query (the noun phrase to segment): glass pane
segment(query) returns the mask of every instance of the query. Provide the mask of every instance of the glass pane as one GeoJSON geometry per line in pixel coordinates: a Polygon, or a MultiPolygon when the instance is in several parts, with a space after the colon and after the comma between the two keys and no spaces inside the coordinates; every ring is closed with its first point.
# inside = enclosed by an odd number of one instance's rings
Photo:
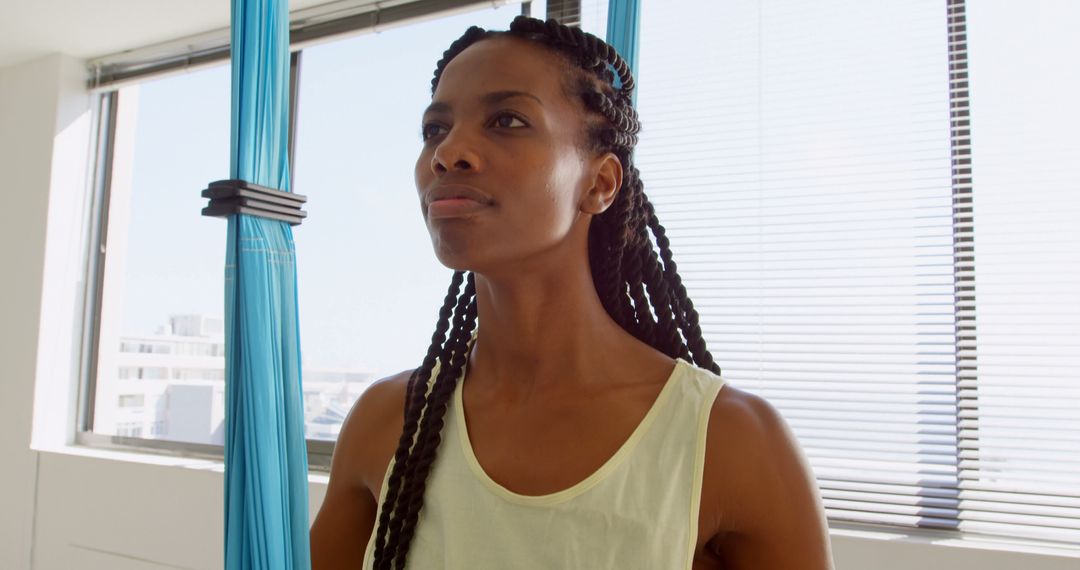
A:
{"type": "Polygon", "coordinates": [[[374,380],[419,366],[427,350],[452,273],[436,260],[421,212],[413,178],[414,163],[421,149],[420,117],[430,98],[430,83],[435,65],[449,45],[471,25],[504,30],[520,11],[520,5],[471,12],[332,42],[303,50],[303,58],[297,133],[295,191],[308,196],[309,219],[296,230],[304,388],[308,438],[334,440],[352,403],[374,380]]]}
{"type": "Polygon", "coordinates": [[[107,249],[99,343],[93,432],[102,434],[223,444],[224,341],[223,336],[223,277],[226,222],[199,214],[208,201],[199,194],[208,182],[228,177],[230,66],[225,65],[149,81],[120,90],[113,177],[110,192],[107,249]]]}
{"type": "Polygon", "coordinates": [[[701,317],[702,334],[727,381],[766,398],[779,409],[795,432],[816,474],[829,518],[923,526],[955,526],[955,503],[947,494],[956,487],[955,364],[946,12],[938,0],[852,4],[844,0],[752,2],[666,1],[643,2],[638,108],[643,128],[636,157],[645,187],[669,236],[679,271],[701,317]],[[694,38],[693,58],[679,38],[694,38]]]}
{"type": "Polygon", "coordinates": [[[602,39],[606,39],[608,7],[609,0],[581,0],[580,28],[584,31],[590,33],[602,39]]]}
{"type": "Polygon", "coordinates": [[[1061,0],[1034,4],[969,2],[967,6],[968,52],[970,60],[972,179],[974,255],[974,352],[968,374],[975,380],[965,394],[978,421],[965,421],[965,490],[960,496],[972,505],[964,514],[963,530],[1080,542],[1080,307],[1080,144],[1075,135],[1080,126],[1080,71],[1073,60],[1080,51],[1080,37],[1073,30],[1080,17],[1080,4],[1061,0]],[[1028,505],[1052,505],[1040,513],[1028,505]],[[1023,494],[1024,502],[1017,506],[1016,494],[1023,494]]]}

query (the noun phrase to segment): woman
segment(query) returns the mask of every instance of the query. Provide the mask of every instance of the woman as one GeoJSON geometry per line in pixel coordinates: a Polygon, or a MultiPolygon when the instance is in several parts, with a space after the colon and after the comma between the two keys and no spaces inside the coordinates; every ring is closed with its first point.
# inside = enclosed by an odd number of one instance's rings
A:
{"type": "Polygon", "coordinates": [[[348,568],[523,568],[707,568],[776,570],[832,568],[826,524],[812,474],[787,425],[766,401],[725,384],[702,338],[696,311],[682,284],[666,238],[631,160],[639,125],[629,97],[634,84],[625,62],[604,41],[556,22],[517,17],[507,33],[471,28],[449,47],[434,72],[432,103],[422,116],[423,147],[414,172],[421,205],[438,260],[455,271],[427,357],[420,367],[376,382],[357,402],[344,424],[335,449],[326,496],[311,531],[313,570],[348,568]],[[650,229],[661,252],[658,259],[648,234],[650,229]]]}

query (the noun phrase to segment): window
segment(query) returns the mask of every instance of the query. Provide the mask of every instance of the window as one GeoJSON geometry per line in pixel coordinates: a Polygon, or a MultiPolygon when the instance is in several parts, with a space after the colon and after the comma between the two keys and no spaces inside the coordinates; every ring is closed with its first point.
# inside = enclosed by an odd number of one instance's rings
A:
{"type": "Polygon", "coordinates": [[[968,332],[961,347],[960,406],[961,529],[1011,535],[1047,537],[1080,543],[1080,246],[1080,145],[1074,135],[1080,127],[1080,114],[1074,102],[1080,95],[1080,74],[1074,61],[1080,41],[1073,27],[1080,18],[1080,4],[1060,0],[1030,4],[973,2],[968,3],[968,48],[970,60],[972,177],[971,274],[974,291],[957,310],[968,332]]]}
{"type": "MultiPolygon", "coordinates": [[[[637,103],[644,127],[636,159],[715,357],[730,383],[763,395],[783,413],[813,464],[831,520],[946,529],[1080,543],[1080,241],[1080,144],[1070,135],[1080,129],[1080,75],[1070,58],[1080,47],[1067,25],[1080,19],[1077,4],[1062,0],[1038,5],[931,0],[885,3],[770,1],[644,0],[637,103]]],[[[417,366],[423,357],[451,273],[435,261],[418,207],[411,170],[420,146],[418,127],[435,61],[469,24],[505,29],[520,5],[448,16],[305,47],[299,76],[294,190],[310,197],[309,219],[296,230],[307,437],[328,448],[353,402],[375,379],[417,366]]],[[[217,66],[119,89],[92,428],[96,434],[220,445],[223,438],[224,345],[222,311],[224,223],[197,215],[204,203],[197,190],[228,173],[228,67],[217,66]]],[[[600,37],[606,30],[606,1],[533,2],[534,15],[553,9],[600,37]]]]}
{"type": "Polygon", "coordinates": [[[136,422],[117,422],[115,430],[117,436],[137,438],[142,436],[143,430],[142,426],[136,422]]]}
{"type": "MultiPolygon", "coordinates": [[[[435,260],[417,205],[411,167],[420,148],[419,114],[427,103],[431,75],[440,53],[471,24],[503,29],[523,8],[513,4],[495,9],[485,8],[334,41],[303,49],[294,191],[310,195],[311,221],[295,229],[304,359],[303,381],[308,439],[334,441],[351,404],[374,380],[420,364],[451,274],[435,260]],[[395,248],[362,247],[375,239],[395,242],[395,248]],[[383,87],[370,89],[374,77],[383,87]]],[[[210,181],[228,178],[230,89],[229,65],[219,65],[182,74],[150,78],[116,92],[116,116],[100,318],[90,431],[103,436],[142,437],[203,444],[221,444],[224,414],[224,327],[223,312],[225,223],[198,215],[207,202],[198,192],[210,181]],[[131,414],[136,396],[143,398],[137,415],[131,414]]]]}
{"type": "Polygon", "coordinates": [[[140,407],[144,405],[145,398],[144,394],[127,394],[125,395],[120,395],[118,406],[122,408],[131,407],[140,407]]]}
{"type": "Polygon", "coordinates": [[[972,13],[970,42],[964,45],[963,2],[932,0],[898,3],[681,1],[643,3],[639,103],[643,126],[637,157],[646,190],[657,208],[713,354],[730,383],[764,396],[779,408],[798,437],[817,475],[830,520],[952,529],[1080,542],[1078,445],[1080,332],[1080,225],[1071,222],[1080,210],[1077,142],[1068,136],[1079,125],[1070,102],[1080,91],[1069,57],[1080,49],[1061,16],[1031,12],[1031,6],[978,6],[972,13]],[[970,128],[965,120],[969,92],[959,65],[971,58],[970,128]],[[1027,41],[1022,55],[1015,52],[1018,21],[1027,41]],[[693,37],[693,48],[663,38],[693,37]]]}
{"type": "Polygon", "coordinates": [[[165,404],[171,392],[194,385],[222,383],[224,370],[222,317],[225,228],[221,221],[198,215],[205,202],[198,191],[210,181],[228,177],[230,67],[220,66],[146,81],[119,90],[109,206],[95,386],[93,432],[104,435],[157,438],[210,443],[217,426],[204,423],[201,410],[170,408],[165,404]]]}
{"type": "Polygon", "coordinates": [[[419,135],[420,115],[430,100],[430,81],[441,52],[470,25],[505,29],[522,8],[513,5],[461,14],[315,46],[304,50],[300,85],[296,151],[295,191],[309,196],[309,219],[296,231],[301,335],[303,350],[307,434],[310,439],[335,440],[342,420],[354,401],[373,380],[419,366],[426,353],[452,272],[436,261],[420,210],[412,170],[422,145],[419,135]]]}
{"type": "Polygon", "coordinates": [[[945,23],[941,2],[934,0],[853,10],[845,2],[693,3],[694,21],[684,19],[692,3],[667,11],[647,2],[643,12],[642,51],[639,105],[644,124],[639,159],[643,180],[669,233],[679,269],[701,315],[703,332],[728,381],[766,397],[784,413],[812,462],[831,519],[947,527],[954,523],[955,502],[936,494],[956,487],[952,236],[945,23]],[[697,59],[674,47],[664,50],[653,38],[677,33],[699,38],[697,59]]]}

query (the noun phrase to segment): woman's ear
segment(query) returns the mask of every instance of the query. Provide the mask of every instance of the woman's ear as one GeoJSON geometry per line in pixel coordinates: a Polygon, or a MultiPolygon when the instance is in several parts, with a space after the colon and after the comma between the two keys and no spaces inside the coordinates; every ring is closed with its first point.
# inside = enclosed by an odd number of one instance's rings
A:
{"type": "Polygon", "coordinates": [[[609,152],[594,159],[590,186],[586,192],[583,202],[582,209],[588,213],[598,215],[607,210],[614,201],[622,185],[623,173],[622,165],[618,157],[613,153],[609,152]]]}

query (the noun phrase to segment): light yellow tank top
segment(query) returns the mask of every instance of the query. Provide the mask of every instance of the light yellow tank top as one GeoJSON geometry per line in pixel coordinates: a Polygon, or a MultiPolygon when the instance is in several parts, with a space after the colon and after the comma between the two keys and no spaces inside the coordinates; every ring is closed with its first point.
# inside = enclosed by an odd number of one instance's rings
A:
{"type": "MultiPolygon", "coordinates": [[[[490,478],[476,459],[465,428],[460,380],[448,406],[440,445],[426,487],[425,499],[406,561],[409,569],[480,570],[507,570],[691,569],[696,542],[707,424],[713,401],[725,382],[721,377],[680,358],[650,410],[617,452],[595,472],[569,488],[550,494],[532,497],[511,492],[490,478]]],[[[367,546],[362,568],[371,570],[377,523],[367,546]]],[[[378,521],[393,460],[383,477],[378,521]]],[[[438,363],[431,377],[437,376],[438,363]]]]}

